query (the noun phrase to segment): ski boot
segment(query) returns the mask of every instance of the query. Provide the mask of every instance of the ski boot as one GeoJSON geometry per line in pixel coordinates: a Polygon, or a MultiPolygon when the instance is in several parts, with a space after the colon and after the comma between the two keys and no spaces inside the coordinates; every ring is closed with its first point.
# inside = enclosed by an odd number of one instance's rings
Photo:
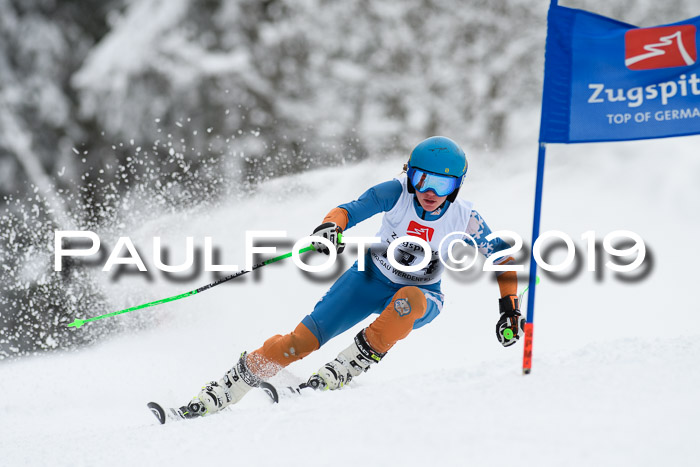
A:
{"type": "Polygon", "coordinates": [[[339,353],[338,357],[320,368],[317,373],[311,376],[305,385],[315,389],[328,390],[334,390],[340,388],[362,373],[368,371],[371,365],[380,361],[387,354],[376,352],[372,349],[366,341],[364,329],[356,335],[352,344],[346,349],[339,353]]]}
{"type": "Polygon", "coordinates": [[[248,391],[260,385],[261,380],[248,369],[246,362],[247,353],[244,352],[234,367],[229,370],[219,381],[212,381],[202,388],[199,394],[186,406],[180,408],[184,418],[193,418],[217,412],[229,405],[234,404],[243,398],[248,391]]]}

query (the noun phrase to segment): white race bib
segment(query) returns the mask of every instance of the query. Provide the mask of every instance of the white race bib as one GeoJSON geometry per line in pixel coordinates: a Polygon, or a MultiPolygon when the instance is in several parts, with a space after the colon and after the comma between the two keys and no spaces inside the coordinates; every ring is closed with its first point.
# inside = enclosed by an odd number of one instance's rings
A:
{"type": "MultiPolygon", "coordinates": [[[[400,198],[392,209],[384,214],[380,230],[376,235],[381,238],[381,242],[371,246],[370,253],[375,266],[391,281],[398,284],[419,286],[433,284],[440,280],[444,267],[438,254],[438,249],[443,238],[454,232],[461,232],[465,237],[472,209],[472,203],[458,199],[449,205],[447,210],[439,219],[431,221],[421,219],[417,214],[413,202],[414,195],[407,192],[407,177],[404,175],[399,178],[403,188],[400,198]],[[387,258],[388,246],[396,239],[405,236],[419,237],[430,245],[432,251],[430,260],[424,268],[416,272],[406,272],[396,269],[387,258]]],[[[408,241],[400,243],[394,250],[395,262],[404,266],[418,265],[426,255],[422,247],[416,243],[408,241]]],[[[442,258],[447,258],[447,250],[451,242],[446,240],[443,244],[442,258]]],[[[461,237],[455,236],[450,239],[456,239],[461,237]]]]}

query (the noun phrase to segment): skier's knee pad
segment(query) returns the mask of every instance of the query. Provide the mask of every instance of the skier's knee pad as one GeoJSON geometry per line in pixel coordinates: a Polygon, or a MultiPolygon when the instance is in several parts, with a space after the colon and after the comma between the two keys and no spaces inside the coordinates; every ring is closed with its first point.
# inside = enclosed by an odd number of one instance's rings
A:
{"type": "Polygon", "coordinates": [[[413,328],[414,322],[424,316],[427,308],[427,301],[422,290],[414,286],[406,286],[397,291],[389,304],[380,315],[366,330],[367,341],[372,348],[378,352],[387,352],[397,341],[406,337],[413,328]]]}
{"type": "Polygon", "coordinates": [[[265,341],[262,347],[248,355],[248,365],[255,374],[264,379],[274,376],[280,369],[292,363],[305,357],[319,348],[319,343],[317,339],[305,325],[299,324],[292,333],[285,335],[277,335],[265,341]]]}

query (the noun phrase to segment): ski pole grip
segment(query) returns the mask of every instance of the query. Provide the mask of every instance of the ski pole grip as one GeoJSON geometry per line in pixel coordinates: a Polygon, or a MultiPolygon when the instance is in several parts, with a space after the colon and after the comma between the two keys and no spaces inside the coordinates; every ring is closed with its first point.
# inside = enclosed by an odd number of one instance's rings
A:
{"type": "MultiPolygon", "coordinates": [[[[338,233],[338,244],[343,243],[342,240],[343,236],[342,233],[338,233]]],[[[316,251],[316,249],[313,245],[313,244],[311,245],[304,250],[308,251],[316,251]]]]}

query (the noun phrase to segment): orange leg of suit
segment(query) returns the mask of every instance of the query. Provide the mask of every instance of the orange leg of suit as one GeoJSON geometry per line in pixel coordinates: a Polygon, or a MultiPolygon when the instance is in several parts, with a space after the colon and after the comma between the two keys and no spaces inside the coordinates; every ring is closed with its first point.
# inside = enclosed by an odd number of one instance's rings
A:
{"type": "MultiPolygon", "coordinates": [[[[412,286],[406,286],[398,290],[389,304],[375,320],[365,331],[365,336],[369,344],[376,352],[385,353],[398,341],[408,336],[413,328],[414,322],[425,314],[427,307],[427,302],[424,294],[419,288],[412,286]]],[[[262,347],[250,353],[247,358],[248,369],[263,379],[271,378],[280,370],[290,364],[305,357],[319,348],[319,342],[306,326],[299,324],[293,332],[284,336],[276,335],[265,341],[262,347]]]]}
{"type": "Polygon", "coordinates": [[[280,370],[290,364],[305,357],[319,348],[319,342],[313,334],[305,325],[300,323],[292,333],[283,336],[279,335],[274,336],[266,340],[262,347],[248,354],[246,363],[248,367],[254,374],[263,379],[269,378],[273,376],[280,370]]]}
{"type": "Polygon", "coordinates": [[[398,341],[407,337],[413,328],[414,322],[425,315],[427,307],[427,301],[424,294],[417,286],[406,286],[398,290],[387,307],[382,312],[376,320],[366,329],[365,336],[370,346],[377,352],[385,353],[398,341]]]}

